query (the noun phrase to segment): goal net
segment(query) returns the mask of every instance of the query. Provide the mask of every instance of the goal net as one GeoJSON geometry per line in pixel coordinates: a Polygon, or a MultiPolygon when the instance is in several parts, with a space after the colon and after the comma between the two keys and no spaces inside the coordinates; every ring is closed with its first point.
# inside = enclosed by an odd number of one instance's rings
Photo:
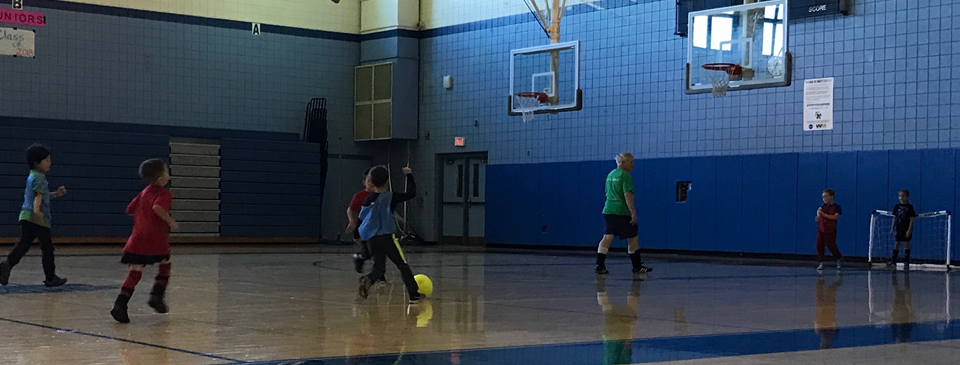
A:
{"type": "Polygon", "coordinates": [[[950,273],[881,271],[868,271],[867,282],[868,290],[869,320],[871,324],[878,325],[887,324],[894,325],[925,322],[930,323],[938,323],[937,328],[941,331],[947,329],[952,319],[950,311],[950,294],[951,290],[950,273]]]}
{"type": "MultiPolygon", "coordinates": [[[[913,232],[911,242],[911,253],[910,268],[924,270],[950,270],[951,260],[950,256],[951,246],[951,214],[948,210],[918,214],[914,221],[913,232]]],[[[871,217],[868,259],[872,266],[886,266],[890,259],[897,239],[892,231],[894,218],[891,212],[878,210],[873,212],[871,217]]],[[[904,252],[905,247],[901,247],[896,268],[903,269],[904,252]]]]}

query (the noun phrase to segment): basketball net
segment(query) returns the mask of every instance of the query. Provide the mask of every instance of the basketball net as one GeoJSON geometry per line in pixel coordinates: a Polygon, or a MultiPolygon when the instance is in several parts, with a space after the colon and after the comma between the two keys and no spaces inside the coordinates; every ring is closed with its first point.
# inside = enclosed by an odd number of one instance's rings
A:
{"type": "Polygon", "coordinates": [[[705,75],[710,81],[712,85],[712,90],[711,94],[717,98],[721,97],[725,97],[729,86],[730,76],[724,71],[704,70],[705,75]]]}
{"type": "Polygon", "coordinates": [[[527,122],[534,119],[534,112],[536,108],[540,106],[540,102],[536,96],[528,96],[514,95],[514,105],[516,105],[516,109],[521,112],[523,122],[527,122]]]}

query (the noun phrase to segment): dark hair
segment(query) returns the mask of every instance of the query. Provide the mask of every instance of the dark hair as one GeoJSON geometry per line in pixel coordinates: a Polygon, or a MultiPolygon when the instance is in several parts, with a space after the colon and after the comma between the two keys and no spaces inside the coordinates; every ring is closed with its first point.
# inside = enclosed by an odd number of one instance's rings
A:
{"type": "Polygon", "coordinates": [[[165,162],[159,159],[149,159],[143,162],[142,162],[139,168],[139,173],[140,177],[149,182],[152,183],[158,179],[165,172],[167,167],[165,162]]]}
{"type": "Polygon", "coordinates": [[[364,170],[362,175],[364,179],[370,174],[370,172],[373,168],[374,167],[369,167],[364,170]]]}
{"type": "Polygon", "coordinates": [[[371,180],[372,184],[377,187],[382,187],[388,183],[389,177],[389,172],[386,167],[382,165],[378,165],[370,169],[369,175],[371,180]]]}
{"type": "Polygon", "coordinates": [[[902,189],[898,192],[903,194],[908,197],[910,196],[910,191],[907,189],[902,189]]]}
{"type": "Polygon", "coordinates": [[[826,189],[822,192],[825,193],[832,197],[835,197],[835,191],[832,189],[826,189]]]}
{"type": "Polygon", "coordinates": [[[48,148],[39,143],[36,143],[27,148],[26,153],[26,159],[31,169],[35,169],[37,164],[44,160],[50,156],[50,152],[48,148]]]}

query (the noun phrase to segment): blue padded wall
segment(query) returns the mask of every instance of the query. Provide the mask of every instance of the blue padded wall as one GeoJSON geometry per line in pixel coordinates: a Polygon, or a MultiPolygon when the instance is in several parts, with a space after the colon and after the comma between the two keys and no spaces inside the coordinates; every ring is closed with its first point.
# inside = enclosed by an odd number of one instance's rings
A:
{"type": "Polygon", "coordinates": [[[857,153],[853,152],[827,153],[827,181],[825,187],[833,189],[836,193],[836,201],[843,209],[843,213],[838,221],[838,233],[837,238],[838,246],[843,254],[847,255],[866,256],[867,252],[866,247],[856,247],[858,230],[856,230],[856,222],[866,218],[869,222],[869,211],[863,214],[857,203],[857,153]]]}
{"type": "Polygon", "coordinates": [[[717,176],[719,168],[717,162],[717,157],[692,158],[691,165],[691,176],[692,188],[688,193],[688,204],[690,212],[690,226],[696,228],[691,231],[689,250],[714,251],[719,217],[717,201],[717,176]]]}
{"type": "Polygon", "coordinates": [[[667,207],[666,214],[666,222],[670,222],[666,231],[671,238],[672,246],[677,249],[686,250],[691,249],[691,243],[690,204],[676,202],[676,183],[679,181],[691,181],[692,158],[678,158],[676,159],[671,159],[667,171],[666,182],[664,187],[666,191],[672,188],[673,194],[656,194],[657,198],[662,199],[667,207]]]}
{"type": "Polygon", "coordinates": [[[855,222],[857,233],[863,232],[858,236],[855,252],[867,253],[869,245],[870,224],[869,215],[875,210],[891,210],[894,205],[888,205],[889,167],[889,151],[862,151],[857,153],[857,197],[858,207],[862,210],[861,215],[865,219],[860,219],[855,222]]]}
{"type": "Polygon", "coordinates": [[[224,139],[221,144],[221,237],[319,237],[320,227],[321,173],[320,144],[224,139]]]}
{"type": "Polygon", "coordinates": [[[714,239],[711,251],[732,252],[739,252],[743,251],[742,223],[746,220],[744,215],[743,186],[743,158],[739,156],[722,156],[717,158],[717,189],[716,198],[717,206],[714,212],[717,216],[716,237],[722,237],[727,238],[722,240],[714,239]]]}
{"type": "MultiPolygon", "coordinates": [[[[838,244],[844,255],[864,257],[868,252],[870,219],[873,209],[891,210],[896,201],[896,192],[903,187],[912,190],[911,201],[919,211],[956,210],[960,193],[957,151],[952,149],[933,150],[800,153],[655,159],[637,160],[633,174],[637,188],[636,201],[640,223],[641,247],[647,249],[768,254],[814,255],[817,224],[814,220],[816,211],[822,203],[821,192],[828,187],[834,189],[844,212],[838,226],[838,244]],[[676,182],[688,180],[693,184],[686,203],[675,202],[676,182]]],[[[567,163],[488,165],[487,189],[498,193],[488,195],[486,222],[488,243],[557,246],[595,246],[603,230],[602,210],[604,177],[615,166],[609,161],[583,161],[567,163]]],[[[959,251],[953,247],[953,258],[959,251]]]]}
{"type": "MultiPolygon", "coordinates": [[[[815,241],[818,225],[815,221],[816,211],[823,203],[821,195],[826,186],[827,153],[806,153],[798,155],[798,170],[797,237],[797,248],[796,253],[811,255],[816,253],[815,241]]],[[[838,224],[838,232],[846,227],[838,224]]]]}
{"type": "Polygon", "coordinates": [[[778,254],[791,254],[797,252],[797,243],[798,212],[796,208],[798,200],[798,154],[775,154],[770,156],[769,184],[768,245],[768,252],[778,254]]]}
{"type": "MultiPolygon", "coordinates": [[[[739,218],[741,226],[741,238],[736,252],[759,253],[769,252],[769,221],[770,215],[765,213],[769,208],[770,195],[771,189],[769,185],[770,161],[769,155],[747,155],[742,158],[743,165],[742,174],[742,206],[739,218]]],[[[737,198],[732,193],[731,198],[737,198]]]]}

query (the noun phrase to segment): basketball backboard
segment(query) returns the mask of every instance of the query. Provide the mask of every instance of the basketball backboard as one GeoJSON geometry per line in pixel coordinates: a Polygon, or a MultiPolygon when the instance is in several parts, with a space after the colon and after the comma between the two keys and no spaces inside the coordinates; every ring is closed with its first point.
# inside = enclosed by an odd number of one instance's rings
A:
{"type": "Polygon", "coordinates": [[[688,57],[685,79],[687,94],[712,93],[716,96],[723,96],[727,90],[731,91],[784,86],[790,86],[792,61],[788,46],[788,9],[786,0],[770,0],[688,13],[688,57]],[[718,84],[725,84],[721,93],[717,92],[718,84]]]}
{"type": "Polygon", "coordinates": [[[510,61],[510,94],[508,100],[508,114],[514,116],[532,112],[534,114],[555,113],[580,110],[582,106],[582,95],[579,85],[579,58],[580,52],[579,41],[572,41],[528,48],[512,50],[510,61]]]}

